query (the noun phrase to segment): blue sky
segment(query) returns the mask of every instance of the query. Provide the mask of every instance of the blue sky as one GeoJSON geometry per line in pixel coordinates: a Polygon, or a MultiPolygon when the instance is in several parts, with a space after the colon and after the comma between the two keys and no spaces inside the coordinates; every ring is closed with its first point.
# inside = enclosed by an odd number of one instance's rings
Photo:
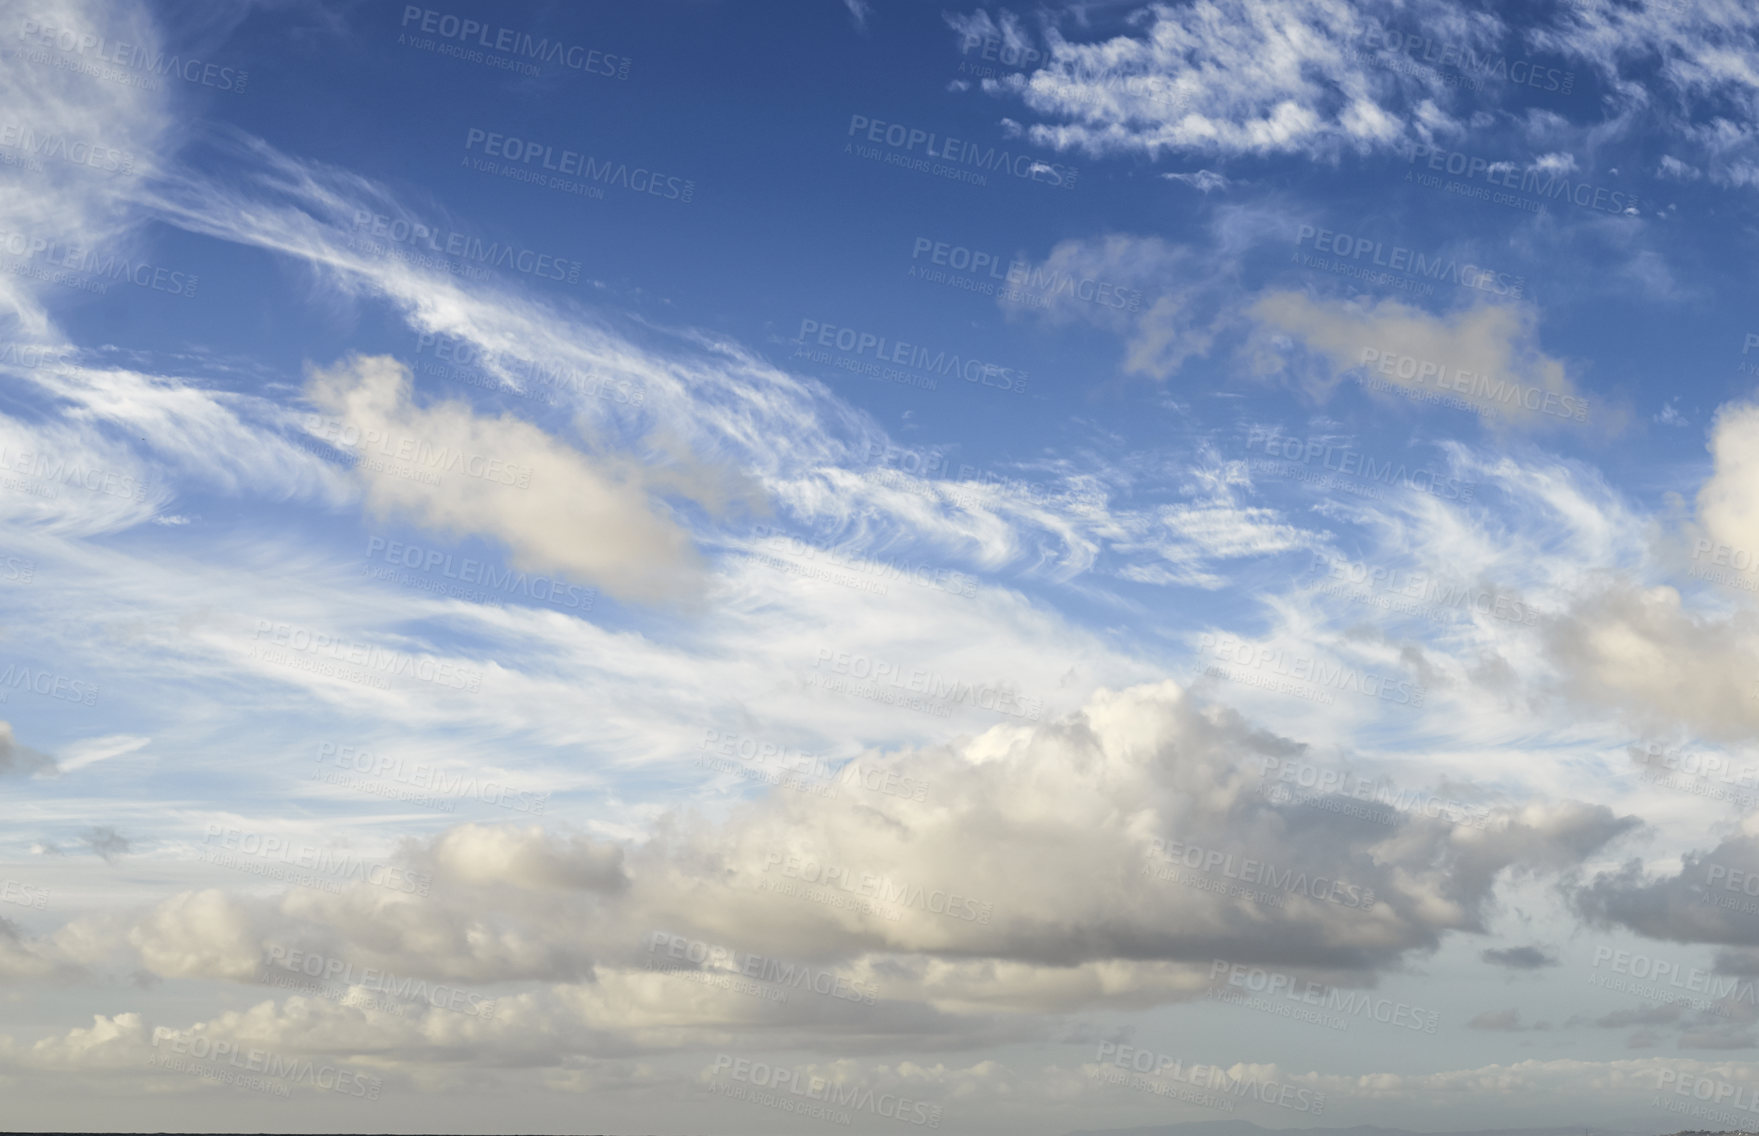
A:
{"type": "Polygon", "coordinates": [[[1759,327],[1747,308],[1759,19],[1736,3],[1097,3],[1027,9],[813,1],[751,11],[736,5],[89,4],[60,0],[0,12],[0,792],[0,1079],[25,1126],[510,1131],[892,1130],[1057,1133],[1239,1117],[1266,1126],[1734,1128],[1753,1111],[1759,958],[1758,586],[1759,327]]]}

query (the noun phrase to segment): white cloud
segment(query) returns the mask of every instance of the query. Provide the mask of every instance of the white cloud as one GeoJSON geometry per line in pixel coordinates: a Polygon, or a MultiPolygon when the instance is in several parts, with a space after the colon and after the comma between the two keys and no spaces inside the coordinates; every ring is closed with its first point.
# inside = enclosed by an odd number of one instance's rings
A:
{"type": "Polygon", "coordinates": [[[1226,189],[1232,184],[1231,179],[1215,171],[1204,169],[1193,173],[1168,173],[1160,175],[1165,179],[1186,184],[1206,195],[1213,190],[1226,189]]]}
{"type": "MultiPolygon", "coordinates": [[[[1027,126],[1027,137],[1042,144],[1100,154],[1132,150],[1154,156],[1166,151],[1231,156],[1295,153],[1326,157],[1384,149],[1411,136],[1419,121],[1427,132],[1458,128],[1439,106],[1453,98],[1445,76],[1434,69],[1383,68],[1361,39],[1381,15],[1391,20],[1401,9],[1389,4],[1364,9],[1332,0],[1299,0],[1268,6],[1239,0],[1202,0],[1185,6],[1148,5],[1131,18],[1132,31],[1085,43],[1069,39],[1055,17],[1043,18],[1044,61],[1031,70],[983,80],[986,93],[1017,99],[1048,120],[1027,126]]],[[[1439,5],[1425,5],[1419,22],[1461,44],[1483,45],[1500,35],[1502,26],[1489,16],[1467,21],[1439,5]]],[[[998,25],[1024,39],[1020,22],[1006,12],[998,25]]]]}
{"type": "MultiPolygon", "coordinates": [[[[1321,396],[1350,372],[1420,396],[1450,398],[1470,405],[1489,423],[1539,429],[1589,422],[1603,430],[1608,416],[1598,400],[1591,406],[1569,377],[1564,362],[1545,353],[1538,345],[1536,317],[1530,310],[1509,306],[1484,305],[1439,317],[1389,298],[1376,302],[1316,299],[1298,292],[1272,292],[1261,296],[1251,314],[1267,328],[1296,337],[1331,364],[1323,379],[1309,383],[1309,391],[1321,396]]],[[[1399,394],[1385,393],[1383,400],[1405,401],[1399,394]]]]}
{"type": "Polygon", "coordinates": [[[654,498],[660,491],[685,488],[685,479],[608,456],[593,457],[517,417],[481,417],[462,401],[419,407],[412,402],[408,369],[390,357],[356,358],[328,370],[312,370],[306,397],[341,423],[336,439],[359,455],[353,467],[363,483],[367,502],[377,513],[403,513],[426,527],[457,536],[486,534],[508,545],[514,565],[526,571],[563,573],[597,585],[616,595],[648,601],[689,597],[702,589],[701,562],[683,529],[662,512],[654,498]]]}

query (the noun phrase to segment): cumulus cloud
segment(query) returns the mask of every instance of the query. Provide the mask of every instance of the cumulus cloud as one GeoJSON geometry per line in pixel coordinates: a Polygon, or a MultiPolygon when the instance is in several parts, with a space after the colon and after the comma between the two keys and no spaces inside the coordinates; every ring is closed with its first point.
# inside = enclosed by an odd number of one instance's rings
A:
{"type": "MultiPolygon", "coordinates": [[[[1682,856],[1679,869],[1652,874],[1641,860],[1631,859],[1616,870],[1600,872],[1571,891],[1574,904],[1586,919],[1603,926],[1623,926],[1649,938],[1678,942],[1715,944],[1750,949],[1755,933],[1755,915],[1748,913],[1754,899],[1746,890],[1749,880],[1759,881],[1759,817],[1748,816],[1737,833],[1724,838],[1708,851],[1689,851],[1682,856]]],[[[1735,973],[1745,973],[1749,960],[1743,951],[1727,952],[1719,960],[1735,967],[1735,973]]]]}
{"type": "Polygon", "coordinates": [[[510,414],[491,417],[475,413],[466,403],[449,401],[422,407],[413,403],[408,368],[390,357],[352,357],[328,370],[312,368],[306,393],[312,403],[339,421],[331,436],[359,455],[354,467],[372,509],[405,514],[420,524],[458,536],[486,535],[506,544],[516,568],[559,573],[593,583],[616,595],[645,602],[695,595],[703,586],[701,561],[686,533],[655,499],[662,492],[683,488],[683,479],[605,454],[589,454],[510,414]]]}
{"type": "Polygon", "coordinates": [[[562,838],[548,834],[538,825],[524,827],[469,824],[447,830],[426,855],[445,878],[476,886],[497,885],[528,889],[576,889],[594,891],[617,891],[627,885],[621,848],[577,836],[562,838]]]}
{"type": "MultiPolygon", "coordinates": [[[[244,977],[254,945],[269,940],[310,944],[362,964],[485,982],[539,978],[577,985],[590,974],[592,1011],[609,1023],[689,984],[649,970],[652,933],[662,932],[842,972],[901,1004],[896,1029],[923,1028],[922,1013],[953,1014],[981,1033],[986,1017],[1193,999],[1210,989],[1216,957],[1278,968],[1346,986],[1373,986],[1411,953],[1433,951],[1450,931],[1483,931],[1501,880],[1571,870],[1635,822],[1599,806],[1568,802],[1502,808],[1481,828],[1412,816],[1393,829],[1269,799],[1258,790],[1261,759],[1301,753],[1300,744],[1255,728],[1230,710],[1198,703],[1172,682],[1098,694],[1078,713],[1036,725],[1003,725],[951,745],[864,754],[856,781],[933,785],[922,797],[853,791],[835,800],[779,789],[714,821],[680,812],[658,820],[649,838],[616,844],[519,825],[462,824],[403,850],[407,863],[435,873],[432,896],[393,894],[361,885],[339,894],[295,888],[269,913],[206,892],[165,903],[135,928],[131,939],[154,974],[244,977]],[[1251,860],[1268,874],[1265,903],[1244,904],[1176,880],[1251,860]]],[[[793,1008],[764,1013],[779,1025],[798,1020],[793,1008]]]]}
{"type": "Polygon", "coordinates": [[[164,977],[207,977],[241,979],[255,975],[260,963],[261,952],[246,905],[215,888],[181,894],[165,899],[128,930],[128,941],[138,952],[143,967],[152,974],[164,977]]]}
{"type": "MultiPolygon", "coordinates": [[[[1330,365],[1321,378],[1306,384],[1315,395],[1324,395],[1347,375],[1384,383],[1395,391],[1425,397],[1441,396],[1470,405],[1489,423],[1538,428],[1591,419],[1587,401],[1570,379],[1563,362],[1539,349],[1534,314],[1524,309],[1486,304],[1447,316],[1433,315],[1390,298],[1376,302],[1318,299],[1299,292],[1286,291],[1266,293],[1253,305],[1252,314],[1265,328],[1297,338],[1330,365]]],[[[1388,392],[1386,399],[1404,401],[1400,394],[1388,392]]]]}
{"type": "Polygon", "coordinates": [[[1714,466],[1712,475],[1701,488],[1697,498],[1698,516],[1714,543],[1726,545],[1739,552],[1748,566],[1759,562],[1759,476],[1759,404],[1736,401],[1718,410],[1711,432],[1710,448],[1714,466]]]}
{"type": "Polygon", "coordinates": [[[1751,738],[1759,723],[1759,701],[1755,701],[1753,675],[1759,672],[1759,626],[1753,613],[1696,613],[1687,607],[1679,591],[1666,585],[1647,588],[1617,583],[1600,588],[1543,627],[1544,640],[1565,692],[1583,703],[1617,713],[1637,727],[1664,735],[1683,725],[1708,738],[1736,741],[1751,738]]]}

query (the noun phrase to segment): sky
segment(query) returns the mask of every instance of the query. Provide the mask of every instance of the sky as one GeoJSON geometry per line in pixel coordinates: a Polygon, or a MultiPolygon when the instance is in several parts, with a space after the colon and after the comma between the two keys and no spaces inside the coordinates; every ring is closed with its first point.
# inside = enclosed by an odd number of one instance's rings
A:
{"type": "Polygon", "coordinates": [[[1759,169],[1759,10],[1734,0],[1098,2],[1032,7],[837,0],[545,4],[0,0],[0,1084],[8,1124],[35,1129],[760,1134],[833,1130],[1045,1135],[1226,1119],[1268,1127],[1752,1129],[1759,1110],[1759,322],[1750,305],[1759,169]]]}

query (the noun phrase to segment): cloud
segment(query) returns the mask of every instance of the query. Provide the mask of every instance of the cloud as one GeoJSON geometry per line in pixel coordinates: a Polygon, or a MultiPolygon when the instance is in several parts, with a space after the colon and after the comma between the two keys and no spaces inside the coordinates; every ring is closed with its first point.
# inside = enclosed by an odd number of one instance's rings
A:
{"type": "Polygon", "coordinates": [[[1629,132],[1643,127],[1671,140],[1671,145],[1696,150],[1697,166],[1673,155],[1663,155],[1657,176],[1693,180],[1703,176],[1715,184],[1752,185],[1759,139],[1751,125],[1759,111],[1759,74],[1752,62],[1759,53],[1759,14],[1747,5],[1594,3],[1565,5],[1556,19],[1536,24],[1528,33],[1533,47],[1588,63],[1600,76],[1609,118],[1629,132]]]}
{"type": "Polygon", "coordinates": [[[1759,701],[1755,701],[1753,675],[1759,672],[1759,641],[1751,615],[1697,614],[1687,608],[1679,591],[1665,584],[1643,589],[1625,582],[1603,586],[1542,627],[1544,643],[1564,692],[1584,704],[1619,714],[1625,721],[1664,736],[1682,725],[1705,737],[1735,741],[1748,739],[1759,726],[1759,701]]]}
{"type": "Polygon", "coordinates": [[[78,839],[108,863],[114,863],[117,857],[127,853],[130,847],[130,841],[110,826],[94,826],[81,833],[78,839]]]}
{"type": "MultiPolygon", "coordinates": [[[[491,981],[539,977],[575,981],[590,965],[600,982],[655,983],[645,968],[647,934],[661,930],[768,956],[845,969],[892,999],[966,1017],[1199,998],[1210,986],[1214,958],[1253,962],[1347,986],[1373,985],[1410,953],[1432,951],[1450,930],[1480,931],[1504,876],[1569,871],[1634,822],[1602,807],[1568,802],[1499,810],[1485,829],[1413,817],[1393,829],[1270,801],[1257,790],[1259,757],[1299,752],[1299,745],[1254,728],[1231,711],[1198,703],[1170,682],[1095,695],[1078,714],[1034,725],[1005,725],[952,744],[860,756],[864,778],[933,785],[925,800],[853,791],[834,800],[778,788],[713,822],[680,809],[657,819],[649,836],[614,847],[529,826],[457,825],[405,854],[436,873],[432,897],[291,891],[276,916],[277,936],[318,937],[346,957],[396,958],[401,969],[491,981]],[[1150,875],[1155,868],[1188,869],[1190,849],[1268,868],[1267,902],[1247,904],[1150,875]],[[1296,878],[1347,882],[1355,903],[1314,898],[1296,878]],[[1172,861],[1157,855],[1155,840],[1177,842],[1172,861]]],[[[218,922],[214,944],[244,944],[232,909],[207,901],[154,917],[155,971],[182,966],[199,927],[218,922]]],[[[216,946],[211,973],[235,974],[244,952],[216,946]]]]}
{"type": "MultiPolygon", "coordinates": [[[[102,257],[119,256],[138,263],[145,247],[136,229],[142,213],[137,204],[138,188],[157,171],[159,156],[175,149],[178,133],[170,99],[161,84],[143,85],[96,81],[72,66],[55,47],[39,60],[25,31],[15,35],[6,68],[0,69],[0,105],[6,106],[9,125],[20,130],[15,146],[32,160],[6,163],[7,192],[0,196],[0,230],[6,235],[11,260],[22,246],[32,268],[45,268],[51,256],[84,250],[102,257]],[[106,156],[93,165],[74,160],[94,152],[106,156]]],[[[31,7],[30,22],[72,37],[106,37],[95,42],[124,42],[155,58],[162,48],[148,9],[69,0],[54,0],[31,7]]],[[[59,287],[17,271],[0,272],[0,322],[12,342],[56,344],[60,336],[41,294],[59,287]]]]}
{"type": "Polygon", "coordinates": [[[866,0],[843,0],[844,5],[849,14],[852,24],[858,32],[865,34],[873,11],[871,3],[866,0]]]}
{"type": "MultiPolygon", "coordinates": [[[[1108,461],[1059,465],[1055,496],[1029,501],[986,482],[874,477],[871,456],[892,446],[884,430],[821,383],[789,374],[735,341],[694,329],[651,329],[662,334],[641,345],[609,329],[599,311],[486,283],[462,289],[456,277],[357,252],[348,238],[358,212],[407,215],[412,209],[382,186],[347,171],[279,152],[260,140],[220,131],[211,158],[240,173],[223,184],[181,173],[157,183],[150,203],[164,221],[200,234],[278,253],[320,274],[332,295],[385,298],[418,333],[467,343],[488,377],[514,390],[529,385],[532,359],[586,375],[622,377],[647,393],[642,412],[611,412],[609,403],[582,395],[566,407],[587,423],[591,461],[602,464],[599,447],[613,439],[647,468],[625,486],[635,511],[650,508],[635,482],[717,507],[737,501],[760,511],[765,500],[801,522],[840,530],[839,540],[854,553],[876,545],[899,551],[908,544],[994,571],[1024,557],[1066,581],[1091,567],[1110,532],[1156,527],[1112,480],[1108,461]],[[651,436],[660,420],[680,437],[651,436]],[[710,456],[718,465],[707,469],[689,454],[710,456]]],[[[1132,361],[1144,374],[1164,374],[1205,345],[1216,321],[1216,280],[1184,280],[1191,254],[1125,238],[1108,246],[1078,242],[1059,255],[1075,268],[1096,260],[1158,290],[1164,276],[1171,291],[1144,293],[1159,306],[1122,319],[1053,291],[1051,320],[1093,322],[1125,336],[1132,361]]],[[[300,474],[333,484],[343,471],[271,434],[228,447],[228,453],[297,453],[306,458],[300,474]]],[[[103,392],[81,393],[88,414],[102,414],[103,392]]],[[[390,488],[419,496],[426,491],[412,482],[390,488]]],[[[1198,257],[1200,266],[1226,262],[1198,257]]]]}
{"type": "MultiPolygon", "coordinates": [[[[1689,851],[1682,856],[1678,872],[1651,875],[1641,860],[1631,859],[1616,870],[1599,872],[1588,882],[1570,888],[1572,903],[1585,919],[1600,926],[1624,926],[1648,938],[1685,943],[1717,944],[1738,948],[1752,945],[1756,918],[1747,909],[1754,901],[1742,888],[1747,880],[1759,878],[1759,818],[1747,817],[1740,832],[1723,839],[1707,852],[1689,851]]],[[[1718,961],[1741,967],[1743,954],[1726,952],[1718,961]]]]}
{"type": "Polygon", "coordinates": [[[0,983],[32,983],[47,979],[64,981],[81,976],[81,969],[65,956],[53,940],[29,936],[12,920],[0,915],[0,983]]]}
{"type": "Polygon", "coordinates": [[[1521,1024],[1520,1011],[1516,1008],[1509,1008],[1504,1010],[1483,1012],[1468,1021],[1466,1026],[1471,1029],[1490,1031],[1517,1032],[1531,1030],[1546,1030],[1550,1028],[1549,1023],[1541,1022],[1530,1026],[1521,1024]]]}
{"type": "MultiPolygon", "coordinates": [[[[856,776],[835,800],[781,788],[708,816],[681,805],[615,842],[534,824],[459,823],[383,857],[434,877],[430,895],[405,894],[358,883],[335,892],[297,886],[261,899],[212,888],[171,895],[148,909],[68,926],[83,955],[117,971],[260,985],[262,953],[275,943],[421,978],[483,985],[530,980],[561,985],[529,996],[531,1014],[508,1019],[553,1032],[543,1007],[564,1005],[592,1023],[606,1049],[653,1042],[662,1026],[675,1041],[710,1042],[729,1029],[807,1044],[828,1029],[876,1046],[889,1039],[953,1047],[1048,1030],[1039,1014],[1201,999],[1212,986],[1212,960],[1223,957],[1345,987],[1375,987],[1457,931],[1482,931],[1506,880],[1572,870],[1632,824],[1602,807],[1567,802],[1495,809],[1482,829],[1411,815],[1392,828],[1265,798],[1258,773],[1263,757],[1299,754],[1303,747],[1164,682],[1095,695],[1076,713],[1033,724],[1008,724],[947,743],[861,753],[856,776]],[[660,931],[839,974],[879,993],[880,1005],[850,1017],[833,1000],[797,999],[780,1006],[652,970],[649,945],[660,931]],[[1261,866],[1263,901],[1246,902],[1150,875],[1158,867],[1201,878],[1185,854],[1161,858],[1155,840],[1261,866]],[[1358,905],[1315,898],[1295,876],[1354,887],[1358,905]],[[929,786],[922,800],[861,790],[868,782],[929,786]]],[[[49,957],[35,947],[17,965],[41,970],[49,957]]]]}
{"type": "Polygon", "coordinates": [[[1686,1014],[1686,1004],[1678,1002],[1667,1004],[1614,1011],[1593,1020],[1591,1024],[1603,1028],[1626,1028],[1632,1026],[1657,1026],[1678,1024],[1686,1014]]]}
{"type": "Polygon", "coordinates": [[[1186,184],[1206,195],[1213,190],[1226,189],[1232,181],[1224,175],[1204,168],[1194,173],[1167,173],[1160,175],[1164,179],[1186,184]]]}
{"type": "Polygon", "coordinates": [[[1702,171],[1690,164],[1665,154],[1661,159],[1656,173],[1656,177],[1684,181],[1695,181],[1702,177],[1702,171]]]}
{"type": "Polygon", "coordinates": [[[593,891],[617,891],[627,886],[622,849],[577,836],[563,839],[546,834],[540,826],[519,827],[470,824],[448,830],[437,841],[428,855],[438,872],[448,879],[475,886],[509,886],[529,890],[556,889],[581,889],[593,891]]]}
{"type": "Polygon", "coordinates": [[[1156,237],[1112,234],[1060,241],[1040,265],[1027,264],[1015,293],[998,296],[998,303],[1006,312],[1033,312],[1053,324],[1087,323],[1114,331],[1125,339],[1124,373],[1166,380],[1191,358],[1207,354],[1221,330],[1233,319],[1238,290],[1228,258],[1202,255],[1192,249],[1156,237]]]}
{"type": "Polygon", "coordinates": [[[1674,398],[1669,400],[1657,414],[1651,418],[1658,424],[1682,428],[1689,425],[1690,421],[1679,410],[1677,405],[1678,399],[1674,398]]]}
{"type": "Polygon", "coordinates": [[[196,892],[185,892],[165,899],[128,931],[128,941],[139,953],[141,964],[148,973],[163,977],[203,977],[248,979],[260,969],[262,953],[246,905],[215,888],[196,892]]]}
{"type": "Polygon", "coordinates": [[[1746,554],[1744,559],[1751,563],[1759,556],[1759,403],[1735,402],[1718,410],[1711,430],[1710,447],[1714,465],[1713,472],[1697,494],[1698,517],[1715,543],[1725,544],[1746,554]]]}
{"type": "MultiPolygon", "coordinates": [[[[1043,44],[1030,69],[981,81],[989,96],[1016,100],[1045,120],[1026,126],[1027,136],[1039,144],[1100,154],[1177,152],[1221,156],[1300,154],[1318,158],[1390,148],[1420,126],[1426,133],[1455,127],[1444,106],[1459,98],[1440,68],[1385,68],[1362,40],[1379,15],[1394,18],[1401,10],[1392,4],[1348,5],[1327,0],[1295,0],[1270,6],[1243,0],[1203,0],[1189,5],[1144,7],[1127,21],[1132,30],[1082,43],[1066,37],[1062,26],[1078,18],[1043,16],[1043,44]]],[[[1424,5],[1415,20],[1463,46],[1483,48],[1501,38],[1504,26],[1492,16],[1464,18],[1440,5],[1424,5]]],[[[1028,37],[1020,21],[1006,11],[985,30],[1007,30],[1019,41],[1028,37]]],[[[950,22],[960,34],[971,35],[975,18],[950,22]]]]}
{"type": "Polygon", "coordinates": [[[515,566],[526,571],[556,572],[600,586],[614,595],[649,602],[697,595],[704,586],[701,561],[684,530],[653,499],[662,490],[683,488],[683,479],[621,459],[586,453],[511,415],[481,416],[461,401],[447,401],[420,408],[412,402],[409,369],[390,357],[354,357],[326,370],[310,370],[306,397],[341,424],[332,435],[360,455],[354,466],[370,506],[380,513],[401,513],[423,525],[455,536],[486,535],[506,543],[515,566]]]}
{"type": "Polygon", "coordinates": [[[1737,588],[1714,589],[1708,583],[1684,590],[1665,583],[1648,584],[1659,572],[1698,575],[1716,559],[1729,566],[1712,568],[1710,575],[1726,573],[1737,585],[1759,546],[1759,469],[1749,449],[1759,442],[1759,405],[1736,401],[1719,409],[1709,436],[1713,468],[1696,496],[1696,517],[1679,528],[1658,521],[1603,554],[1603,564],[1618,566],[1578,585],[1581,596],[1540,628],[1545,655],[1554,672],[1556,688],[1584,707],[1616,714],[1622,721],[1663,739],[1684,732],[1705,740],[1741,744],[1759,728],[1759,686],[1751,676],[1759,672],[1759,619],[1737,588]],[[1631,558],[1624,545],[1634,545],[1640,555],[1631,558]]]}
{"type": "Polygon", "coordinates": [[[1557,966],[1560,962],[1555,956],[1534,945],[1502,949],[1486,949],[1481,956],[1484,962],[1516,970],[1530,970],[1557,966]]]}
{"type": "Polygon", "coordinates": [[[54,758],[16,742],[11,724],[0,720],[0,777],[12,775],[26,776],[38,774],[43,771],[55,771],[57,767],[54,758]]]}
{"type": "Polygon", "coordinates": [[[112,735],[84,740],[66,747],[61,765],[62,772],[68,772],[120,756],[135,752],[151,743],[152,738],[132,735],[112,735]]]}
{"type": "MultiPolygon", "coordinates": [[[[1306,383],[1310,392],[1322,398],[1346,375],[1359,373],[1365,381],[1380,381],[1395,389],[1423,396],[1439,395],[1466,403],[1490,423],[1531,428],[1554,427],[1588,415],[1587,403],[1570,379],[1563,362],[1544,353],[1538,346],[1535,315],[1522,308],[1487,305],[1437,317],[1389,298],[1375,302],[1317,299],[1299,292],[1285,291],[1262,295],[1250,312],[1264,327],[1295,337],[1330,363],[1323,379],[1306,383]]],[[[1400,396],[1388,392],[1384,397],[1402,403],[1400,396]]]]}

